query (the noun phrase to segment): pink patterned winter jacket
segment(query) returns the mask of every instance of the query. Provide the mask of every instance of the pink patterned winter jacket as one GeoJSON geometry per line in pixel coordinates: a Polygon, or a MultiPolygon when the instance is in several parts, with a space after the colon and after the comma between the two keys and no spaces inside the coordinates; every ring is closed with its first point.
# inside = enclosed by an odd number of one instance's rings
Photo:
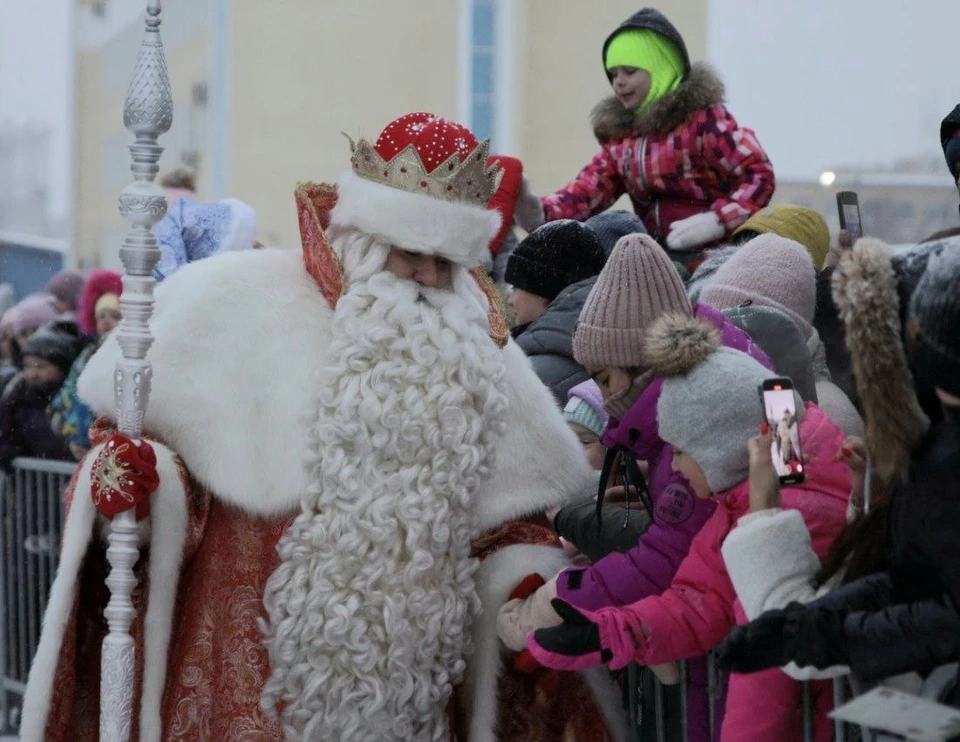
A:
{"type": "Polygon", "coordinates": [[[773,167],[752,130],[741,127],[723,104],[724,86],[713,70],[703,63],[696,63],[679,88],[637,115],[625,109],[615,96],[601,101],[592,112],[593,129],[602,149],[566,187],[542,199],[546,221],[568,218],[582,221],[611,207],[626,192],[650,234],[662,242],[674,221],[711,210],[717,214],[729,234],[770,201],[775,187],[773,167]]]}

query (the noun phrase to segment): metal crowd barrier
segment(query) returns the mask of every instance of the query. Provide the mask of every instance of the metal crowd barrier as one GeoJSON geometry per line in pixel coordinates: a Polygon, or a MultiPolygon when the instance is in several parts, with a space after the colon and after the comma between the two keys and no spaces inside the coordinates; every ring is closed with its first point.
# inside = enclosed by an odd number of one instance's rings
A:
{"type": "MultiPolygon", "coordinates": [[[[652,681],[654,714],[644,713],[643,684],[644,673],[648,673],[647,678],[653,677],[651,671],[636,665],[628,666],[626,677],[626,703],[632,742],[688,742],[687,717],[687,662],[680,662],[680,682],[675,686],[665,686],[654,677],[652,681]],[[681,719],[671,719],[665,711],[668,693],[679,693],[679,704],[674,704],[681,719]]],[[[720,705],[724,697],[724,675],[716,667],[713,654],[708,654],[706,660],[709,733],[711,742],[721,739],[718,724],[720,705]]],[[[891,738],[865,728],[855,728],[837,719],[834,723],[834,742],[845,742],[856,739],[866,742],[885,742],[891,738]]],[[[815,710],[809,684],[802,682],[801,691],[802,717],[802,742],[815,742],[815,710]]],[[[847,678],[838,678],[833,685],[834,707],[841,705],[863,690],[855,688],[850,693],[847,678]]]]}
{"type": "MultiPolygon", "coordinates": [[[[76,468],[76,463],[26,458],[14,459],[12,475],[0,475],[0,600],[4,601],[0,615],[0,732],[14,730],[19,726],[19,712],[32,659],[38,644],[49,591],[57,569],[64,518],[62,495],[76,468]]],[[[625,698],[633,742],[687,742],[687,663],[681,661],[679,685],[666,687],[647,669],[633,664],[627,668],[625,698]],[[644,678],[653,684],[653,713],[646,712],[641,685],[644,678]]],[[[718,711],[724,695],[724,677],[709,654],[706,663],[710,740],[719,740],[718,711]]],[[[953,688],[957,665],[950,665],[932,674],[925,685],[923,695],[937,701],[953,688]]],[[[834,742],[859,739],[865,742],[882,742],[893,738],[868,729],[851,727],[840,721],[834,721],[834,742]]],[[[803,742],[814,742],[814,708],[808,683],[802,685],[803,742]]],[[[834,707],[865,690],[844,677],[834,681],[834,707]]]]}
{"type": "Polygon", "coordinates": [[[24,458],[13,460],[13,474],[0,476],[0,594],[4,607],[0,613],[0,728],[15,729],[19,726],[19,712],[32,659],[38,644],[49,591],[57,568],[64,517],[62,494],[76,468],[76,463],[24,458]]]}

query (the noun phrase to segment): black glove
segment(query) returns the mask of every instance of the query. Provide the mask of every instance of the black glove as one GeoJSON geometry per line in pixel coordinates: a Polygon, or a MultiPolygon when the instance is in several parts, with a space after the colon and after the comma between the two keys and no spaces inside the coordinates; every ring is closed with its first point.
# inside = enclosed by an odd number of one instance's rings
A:
{"type": "Polygon", "coordinates": [[[801,666],[812,665],[820,669],[847,662],[843,624],[845,611],[827,608],[813,608],[794,602],[782,610],[769,610],[748,624],[735,627],[717,649],[717,662],[723,668],[742,673],[754,672],[785,665],[792,661],[801,666]]]}
{"type": "Polygon", "coordinates": [[[551,604],[564,623],[554,627],[536,630],[528,641],[528,648],[534,657],[543,665],[557,669],[568,670],[578,670],[604,663],[611,658],[611,651],[602,648],[599,627],[592,619],[594,614],[584,613],[562,600],[554,599],[551,604]]]}
{"type": "Polygon", "coordinates": [[[638,617],[627,607],[617,608],[607,607],[595,612],[577,609],[561,600],[555,598],[551,604],[564,623],[555,627],[537,630],[528,638],[527,647],[535,659],[545,666],[565,670],[579,670],[605,663],[611,670],[618,670],[631,663],[645,644],[642,626],[638,617]]]}
{"type": "Polygon", "coordinates": [[[596,501],[592,498],[565,507],[556,514],[554,521],[554,529],[559,535],[572,543],[594,563],[613,552],[626,552],[636,546],[640,536],[647,530],[651,523],[650,515],[646,509],[639,507],[627,509],[617,505],[603,505],[603,519],[598,521],[596,513],[596,501]]]}
{"type": "Polygon", "coordinates": [[[755,620],[747,624],[735,626],[724,641],[719,644],[715,650],[717,663],[720,667],[741,673],[755,672],[773,667],[780,667],[788,662],[791,651],[786,645],[784,629],[788,613],[784,610],[776,609],[765,612],[755,620]]]}
{"type": "Polygon", "coordinates": [[[877,573],[866,576],[844,585],[807,604],[807,608],[816,609],[843,610],[845,612],[878,610],[892,603],[893,588],[890,576],[886,573],[877,573]]]}
{"type": "Polygon", "coordinates": [[[804,606],[798,603],[792,603],[782,610],[768,610],[748,624],[735,627],[718,648],[718,661],[722,667],[738,672],[751,672],[785,665],[792,661],[801,666],[811,665],[821,669],[838,664],[848,664],[848,653],[845,645],[844,620],[851,611],[878,609],[890,603],[892,588],[889,574],[879,573],[865,577],[843,586],[804,606]]]}

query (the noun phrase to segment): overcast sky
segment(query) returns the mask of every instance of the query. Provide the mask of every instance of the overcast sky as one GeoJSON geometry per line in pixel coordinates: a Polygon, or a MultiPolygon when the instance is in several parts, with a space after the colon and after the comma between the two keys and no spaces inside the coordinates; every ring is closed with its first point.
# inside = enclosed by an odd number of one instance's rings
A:
{"type": "MultiPolygon", "coordinates": [[[[938,153],[939,120],[960,100],[960,77],[956,67],[960,2],[953,0],[710,0],[708,58],[717,66],[727,85],[729,106],[741,124],[755,129],[781,177],[816,176],[822,169],[847,164],[885,164],[899,158],[938,153]]],[[[54,213],[62,216],[66,206],[67,183],[62,164],[67,155],[67,134],[69,61],[68,24],[70,0],[5,1],[0,32],[0,121],[33,119],[49,124],[55,131],[51,161],[54,213]]]]}
{"type": "Polygon", "coordinates": [[[960,100],[960,74],[956,65],[960,27],[960,1],[948,0],[711,0],[708,53],[726,81],[730,107],[740,124],[753,128],[771,157],[779,176],[811,176],[828,167],[846,164],[883,164],[899,158],[928,154],[943,155],[939,145],[939,122],[960,100]]]}
{"type": "Polygon", "coordinates": [[[27,0],[2,3],[2,21],[0,25],[0,123],[33,121],[51,127],[54,131],[50,163],[52,209],[54,217],[62,217],[66,211],[67,177],[62,165],[68,155],[67,125],[70,77],[69,66],[69,10],[75,0],[27,0]]]}

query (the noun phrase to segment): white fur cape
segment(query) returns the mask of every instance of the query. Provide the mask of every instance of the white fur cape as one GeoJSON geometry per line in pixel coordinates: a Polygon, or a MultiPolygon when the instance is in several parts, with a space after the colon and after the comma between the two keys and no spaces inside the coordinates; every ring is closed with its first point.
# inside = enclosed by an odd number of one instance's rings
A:
{"type": "MultiPolygon", "coordinates": [[[[165,441],[184,462],[193,477],[223,501],[256,515],[279,516],[296,511],[307,482],[302,460],[308,442],[302,407],[309,397],[315,369],[324,362],[332,311],[304,268],[299,252],[268,249],[224,254],[186,266],[157,288],[152,330],[156,340],[148,355],[153,367],[153,386],[143,429],[165,441]]],[[[509,520],[542,512],[590,492],[595,477],[548,391],[537,378],[523,352],[511,341],[503,351],[507,368],[507,429],[497,449],[495,471],[476,497],[476,536],[509,520]]],[[[478,572],[477,587],[484,607],[474,629],[476,651],[469,664],[466,683],[471,720],[471,742],[496,740],[496,685],[502,655],[495,634],[496,613],[520,578],[534,571],[550,577],[564,566],[557,549],[525,545],[502,548],[478,572]]],[[[79,382],[79,393],[97,414],[114,414],[113,372],[121,351],[114,334],[90,360],[79,382]]],[[[32,710],[43,720],[49,707],[50,684],[64,624],[47,616],[46,651],[32,671],[28,693],[32,710]]],[[[51,597],[50,606],[70,606],[83,548],[65,553],[51,597]]],[[[601,672],[587,677],[616,737],[626,738],[615,689],[601,672]]],[[[149,610],[168,631],[145,650],[148,659],[165,655],[176,589],[161,594],[151,588],[149,610]]],[[[178,564],[183,535],[153,522],[150,561],[178,564]]],[[[86,509],[73,509],[66,525],[65,543],[89,540],[93,521],[86,509]]],[[[145,712],[158,709],[164,681],[151,675],[141,702],[145,712]]],[[[141,740],[160,739],[159,719],[152,713],[142,713],[141,740]]],[[[179,486],[162,486],[156,497],[184,497],[179,486]]],[[[153,506],[154,520],[166,510],[153,506]]]]}

